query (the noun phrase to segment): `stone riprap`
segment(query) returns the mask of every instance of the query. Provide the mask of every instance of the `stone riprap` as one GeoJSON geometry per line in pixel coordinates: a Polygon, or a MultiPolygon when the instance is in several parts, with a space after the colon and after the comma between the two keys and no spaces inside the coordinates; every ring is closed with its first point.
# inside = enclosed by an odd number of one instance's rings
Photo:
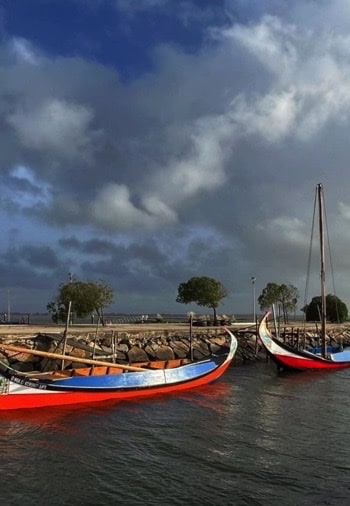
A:
{"type": "MultiPolygon", "coordinates": [[[[194,330],[191,335],[189,330],[164,330],[160,333],[158,330],[122,331],[103,329],[98,332],[86,332],[82,330],[64,338],[64,334],[50,333],[40,333],[35,336],[20,334],[1,335],[0,343],[24,347],[42,352],[61,354],[65,351],[71,358],[64,361],[65,368],[73,367],[75,368],[84,367],[84,358],[93,358],[100,360],[124,364],[181,358],[192,358],[199,360],[221,351],[228,346],[229,335],[219,328],[212,328],[204,331],[194,330]],[[75,359],[71,356],[79,357],[79,361],[75,359]]],[[[0,355],[0,359],[10,364],[13,368],[24,372],[53,370],[61,368],[61,361],[48,358],[37,357],[29,352],[3,351],[0,355]]],[[[234,361],[238,362],[249,359],[255,359],[256,339],[254,334],[241,336],[234,331],[239,341],[239,348],[234,361]]]]}

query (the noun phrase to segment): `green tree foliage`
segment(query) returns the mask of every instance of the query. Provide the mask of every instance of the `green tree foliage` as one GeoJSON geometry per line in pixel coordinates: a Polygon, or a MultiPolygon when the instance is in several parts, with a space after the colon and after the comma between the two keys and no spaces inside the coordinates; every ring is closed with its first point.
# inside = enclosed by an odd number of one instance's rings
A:
{"type": "Polygon", "coordinates": [[[280,311],[282,312],[285,324],[288,320],[288,313],[291,311],[295,311],[299,295],[297,288],[292,285],[288,285],[284,284],[279,285],[275,283],[268,283],[262,292],[258,299],[258,302],[261,310],[265,310],[269,308],[273,305],[277,305],[280,311]]]}
{"type": "MultiPolygon", "coordinates": [[[[348,309],[345,303],[336,296],[329,293],[326,297],[326,317],[329,322],[336,323],[342,323],[347,320],[348,316],[348,309]]],[[[317,296],[313,297],[310,303],[304,307],[306,321],[320,321],[321,317],[321,297],[317,296]]]]}
{"type": "Polygon", "coordinates": [[[176,302],[188,304],[193,302],[200,306],[207,307],[213,309],[214,319],[214,323],[217,323],[217,315],[216,310],[221,300],[228,295],[226,288],[218,281],[212,278],[203,276],[204,277],[193,277],[186,282],[180,284],[178,288],[178,294],[176,300],[176,302]]]}
{"type": "Polygon", "coordinates": [[[113,289],[106,283],[102,281],[95,282],[89,281],[85,282],[79,281],[72,281],[65,284],[62,283],[59,287],[57,298],[47,304],[47,309],[51,314],[53,322],[66,321],[70,301],[71,303],[71,312],[76,314],[79,318],[90,315],[95,312],[102,323],[104,325],[103,310],[113,302],[113,289]]]}

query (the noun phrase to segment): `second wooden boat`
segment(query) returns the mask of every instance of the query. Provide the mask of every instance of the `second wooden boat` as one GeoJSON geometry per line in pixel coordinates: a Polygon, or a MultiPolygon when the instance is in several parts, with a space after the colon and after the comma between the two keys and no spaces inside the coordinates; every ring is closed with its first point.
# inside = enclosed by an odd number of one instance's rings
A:
{"type": "Polygon", "coordinates": [[[269,317],[271,313],[267,313],[260,322],[259,327],[259,337],[268,354],[276,364],[279,372],[290,371],[323,370],[334,370],[348,368],[350,367],[350,350],[346,350],[333,353],[324,356],[321,354],[313,353],[306,350],[297,350],[283,343],[273,336],[268,328],[267,323],[269,317]]]}
{"type": "Polygon", "coordinates": [[[324,226],[324,197],[322,184],[318,184],[316,188],[315,199],[315,208],[318,207],[318,216],[320,251],[321,306],[320,313],[321,333],[320,331],[321,348],[320,353],[316,353],[305,350],[295,349],[281,342],[275,337],[273,337],[267,326],[267,322],[268,318],[271,313],[267,313],[260,323],[258,333],[261,341],[267,352],[276,363],[279,371],[326,370],[334,370],[348,368],[350,367],[350,350],[340,350],[333,353],[329,353],[327,344],[326,325],[327,320],[326,301],[325,264],[324,237],[325,233],[324,226]]]}

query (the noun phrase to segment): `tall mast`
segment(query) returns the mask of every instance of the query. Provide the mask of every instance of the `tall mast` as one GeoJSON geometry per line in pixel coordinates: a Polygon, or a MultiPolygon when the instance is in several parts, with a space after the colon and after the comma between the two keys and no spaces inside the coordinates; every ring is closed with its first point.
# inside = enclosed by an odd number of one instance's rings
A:
{"type": "Polygon", "coordinates": [[[317,190],[319,213],[319,225],[320,247],[320,270],[321,292],[321,331],[322,353],[323,357],[327,356],[326,355],[326,305],[325,282],[325,258],[324,235],[324,202],[323,189],[322,184],[317,184],[317,190]]]}

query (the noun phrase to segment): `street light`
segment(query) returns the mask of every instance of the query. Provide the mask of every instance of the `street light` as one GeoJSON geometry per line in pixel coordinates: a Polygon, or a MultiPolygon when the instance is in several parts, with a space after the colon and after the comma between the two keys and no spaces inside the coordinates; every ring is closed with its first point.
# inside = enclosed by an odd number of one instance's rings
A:
{"type": "Polygon", "coordinates": [[[251,279],[252,286],[252,290],[253,294],[252,293],[253,299],[253,321],[256,322],[256,298],[255,287],[256,277],[252,276],[251,279]]]}

